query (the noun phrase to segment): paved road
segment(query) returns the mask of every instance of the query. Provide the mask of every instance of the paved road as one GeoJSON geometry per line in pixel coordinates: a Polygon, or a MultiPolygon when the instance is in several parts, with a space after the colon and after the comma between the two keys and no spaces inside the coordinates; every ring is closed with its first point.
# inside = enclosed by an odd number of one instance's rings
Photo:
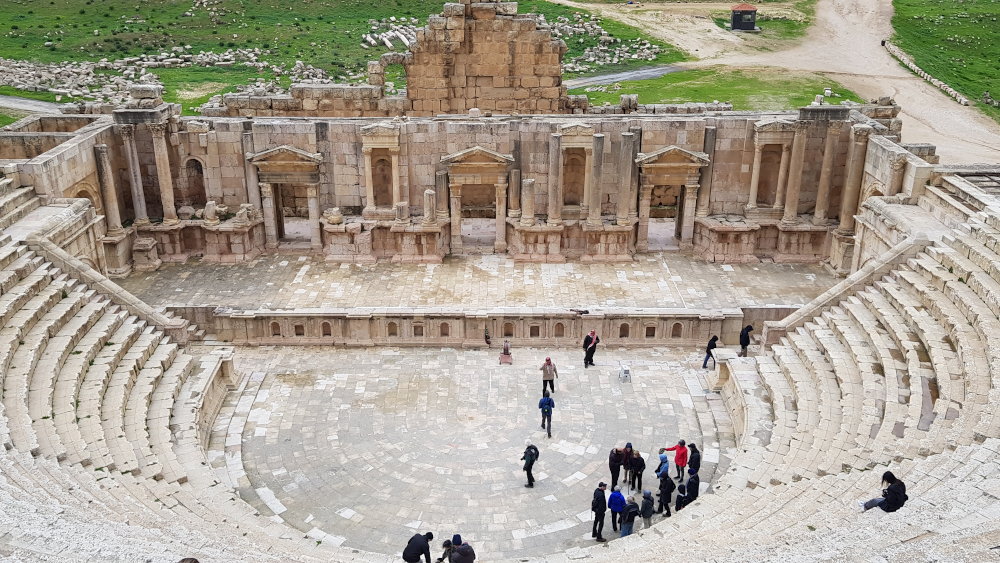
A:
{"type": "Polygon", "coordinates": [[[682,70],[684,68],[674,65],[657,65],[659,66],[647,67],[629,71],[576,78],[564,81],[563,84],[570,89],[588,86],[607,84],[611,84],[616,82],[634,80],[643,80],[657,78],[664,75],[682,70]]]}
{"type": "Polygon", "coordinates": [[[18,97],[14,96],[0,95],[0,108],[10,109],[23,112],[34,113],[58,113],[60,104],[18,97]]]}

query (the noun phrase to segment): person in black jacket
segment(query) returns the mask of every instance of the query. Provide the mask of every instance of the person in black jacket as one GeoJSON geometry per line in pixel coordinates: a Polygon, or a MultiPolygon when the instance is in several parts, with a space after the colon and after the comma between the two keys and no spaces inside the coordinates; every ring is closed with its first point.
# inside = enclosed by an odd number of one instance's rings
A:
{"type": "Polygon", "coordinates": [[[679,512],[685,506],[690,503],[690,499],[687,496],[687,487],[682,484],[677,486],[677,493],[675,506],[675,510],[679,512]]]}
{"type": "Polygon", "coordinates": [[[585,368],[595,365],[593,360],[597,347],[600,342],[600,339],[595,330],[591,330],[587,336],[583,339],[583,348],[585,352],[584,363],[585,368]]]}
{"type": "Polygon", "coordinates": [[[429,532],[423,534],[416,534],[411,537],[406,547],[402,553],[402,559],[408,563],[418,563],[422,554],[425,558],[425,563],[431,563],[430,546],[429,542],[433,540],[433,533],[429,532]]]}
{"type": "Polygon", "coordinates": [[[690,468],[688,469],[689,477],[686,484],[687,494],[687,504],[696,500],[699,495],[700,483],[700,479],[695,470],[690,468]]]}
{"type": "Polygon", "coordinates": [[[645,461],[638,450],[634,450],[630,466],[630,488],[634,491],[642,491],[642,476],[646,466],[645,461]]]}
{"type": "Polygon", "coordinates": [[[690,473],[697,474],[700,469],[701,457],[701,452],[694,443],[688,444],[689,452],[688,467],[690,473]]]}
{"type": "Polygon", "coordinates": [[[592,532],[592,537],[599,542],[604,542],[608,541],[602,535],[607,507],[607,503],[605,495],[607,484],[601,481],[593,493],[592,508],[594,515],[594,520],[592,532]]]}
{"type": "Polygon", "coordinates": [[[901,508],[908,499],[905,484],[900,480],[890,471],[885,471],[882,477],[882,483],[888,486],[883,491],[882,496],[874,498],[866,502],[857,501],[863,512],[868,510],[877,506],[886,512],[894,512],[901,508]]]}
{"type": "Polygon", "coordinates": [[[750,334],[754,329],[752,325],[746,325],[741,331],[739,337],[739,341],[741,348],[741,352],[737,355],[740,357],[746,357],[748,354],[748,346],[750,345],[751,339],[750,334]]]}
{"type": "Polygon", "coordinates": [[[706,347],[706,354],[705,358],[703,362],[703,369],[708,369],[707,362],[711,359],[713,360],[713,364],[715,363],[714,359],[712,355],[713,350],[717,347],[717,342],[719,338],[717,335],[713,335],[709,341],[706,347]]]}
{"type": "Polygon", "coordinates": [[[523,470],[527,475],[527,484],[524,486],[528,488],[533,488],[535,482],[532,472],[533,464],[538,460],[540,452],[537,447],[532,444],[530,439],[525,441],[526,447],[521,459],[524,461],[523,470]]]}
{"type": "Polygon", "coordinates": [[[624,464],[625,458],[623,449],[615,447],[609,452],[609,469],[611,473],[612,487],[613,488],[617,486],[621,469],[624,464]]]}

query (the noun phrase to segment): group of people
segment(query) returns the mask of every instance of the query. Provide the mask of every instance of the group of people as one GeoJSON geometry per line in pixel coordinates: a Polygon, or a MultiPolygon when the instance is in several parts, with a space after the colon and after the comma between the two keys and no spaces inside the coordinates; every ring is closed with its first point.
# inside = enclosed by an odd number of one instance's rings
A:
{"type": "MultiPolygon", "coordinates": [[[[442,545],[443,551],[442,555],[434,561],[438,563],[471,563],[476,560],[476,555],[471,545],[463,541],[460,534],[454,534],[451,540],[445,540],[442,545]]],[[[425,563],[431,563],[430,543],[434,538],[432,531],[422,534],[415,534],[410,539],[402,554],[403,560],[408,563],[419,563],[421,556],[425,557],[425,563]]]]}

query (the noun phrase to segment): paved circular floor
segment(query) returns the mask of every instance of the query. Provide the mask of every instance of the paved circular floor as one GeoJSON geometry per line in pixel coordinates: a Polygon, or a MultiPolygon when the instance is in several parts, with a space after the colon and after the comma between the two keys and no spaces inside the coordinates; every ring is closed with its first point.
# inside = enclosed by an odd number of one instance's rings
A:
{"type": "MultiPolygon", "coordinates": [[[[396,555],[415,531],[433,531],[439,541],[460,532],[485,560],[537,556],[591,544],[589,503],[597,482],[610,479],[606,458],[611,447],[631,441],[647,460],[644,488],[654,489],[655,450],[681,438],[698,443],[704,451],[703,490],[727,463],[726,453],[733,446],[731,425],[718,396],[705,393],[699,353],[687,349],[599,350],[596,367],[584,369],[579,351],[514,349],[514,366],[498,366],[498,350],[285,347],[236,349],[236,369],[250,377],[242,390],[231,395],[219,418],[213,438],[213,464],[229,476],[244,498],[267,515],[280,519],[320,541],[396,555]],[[559,368],[552,439],[540,429],[541,376],[538,367],[548,354],[559,368]],[[520,460],[526,437],[542,451],[535,468],[536,488],[526,489],[520,460]],[[632,365],[633,381],[618,380],[619,362],[632,365]]],[[[607,524],[605,537],[614,537],[607,524]]]]}

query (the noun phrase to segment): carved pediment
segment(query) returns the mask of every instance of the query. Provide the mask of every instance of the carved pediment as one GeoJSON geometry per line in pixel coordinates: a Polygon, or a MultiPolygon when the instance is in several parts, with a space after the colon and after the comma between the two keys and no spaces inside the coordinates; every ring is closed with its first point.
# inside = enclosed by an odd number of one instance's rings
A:
{"type": "Polygon", "coordinates": [[[362,137],[398,137],[400,131],[399,124],[389,121],[372,124],[360,128],[360,130],[362,137]]]}
{"type": "Polygon", "coordinates": [[[794,132],[795,126],[794,122],[786,119],[776,118],[774,119],[766,119],[755,122],[754,127],[755,132],[794,132]]]}
{"type": "Polygon", "coordinates": [[[658,165],[670,165],[705,166],[709,164],[709,159],[707,154],[702,152],[695,152],[684,149],[675,145],[671,145],[660,149],[651,153],[640,153],[635,161],[639,166],[658,165]]]}
{"type": "Polygon", "coordinates": [[[514,162],[512,155],[507,155],[478,146],[477,146],[442,157],[441,162],[445,164],[483,164],[506,165],[514,162]]]}
{"type": "Polygon", "coordinates": [[[311,164],[315,165],[321,163],[323,159],[321,153],[312,153],[304,151],[288,145],[282,145],[277,147],[254,154],[248,154],[247,157],[250,162],[255,164],[268,163],[278,164],[276,163],[291,164],[296,163],[311,164]]]}
{"type": "Polygon", "coordinates": [[[564,137],[581,136],[587,136],[589,137],[593,135],[595,131],[593,127],[580,123],[570,123],[560,127],[560,132],[564,137]]]}

